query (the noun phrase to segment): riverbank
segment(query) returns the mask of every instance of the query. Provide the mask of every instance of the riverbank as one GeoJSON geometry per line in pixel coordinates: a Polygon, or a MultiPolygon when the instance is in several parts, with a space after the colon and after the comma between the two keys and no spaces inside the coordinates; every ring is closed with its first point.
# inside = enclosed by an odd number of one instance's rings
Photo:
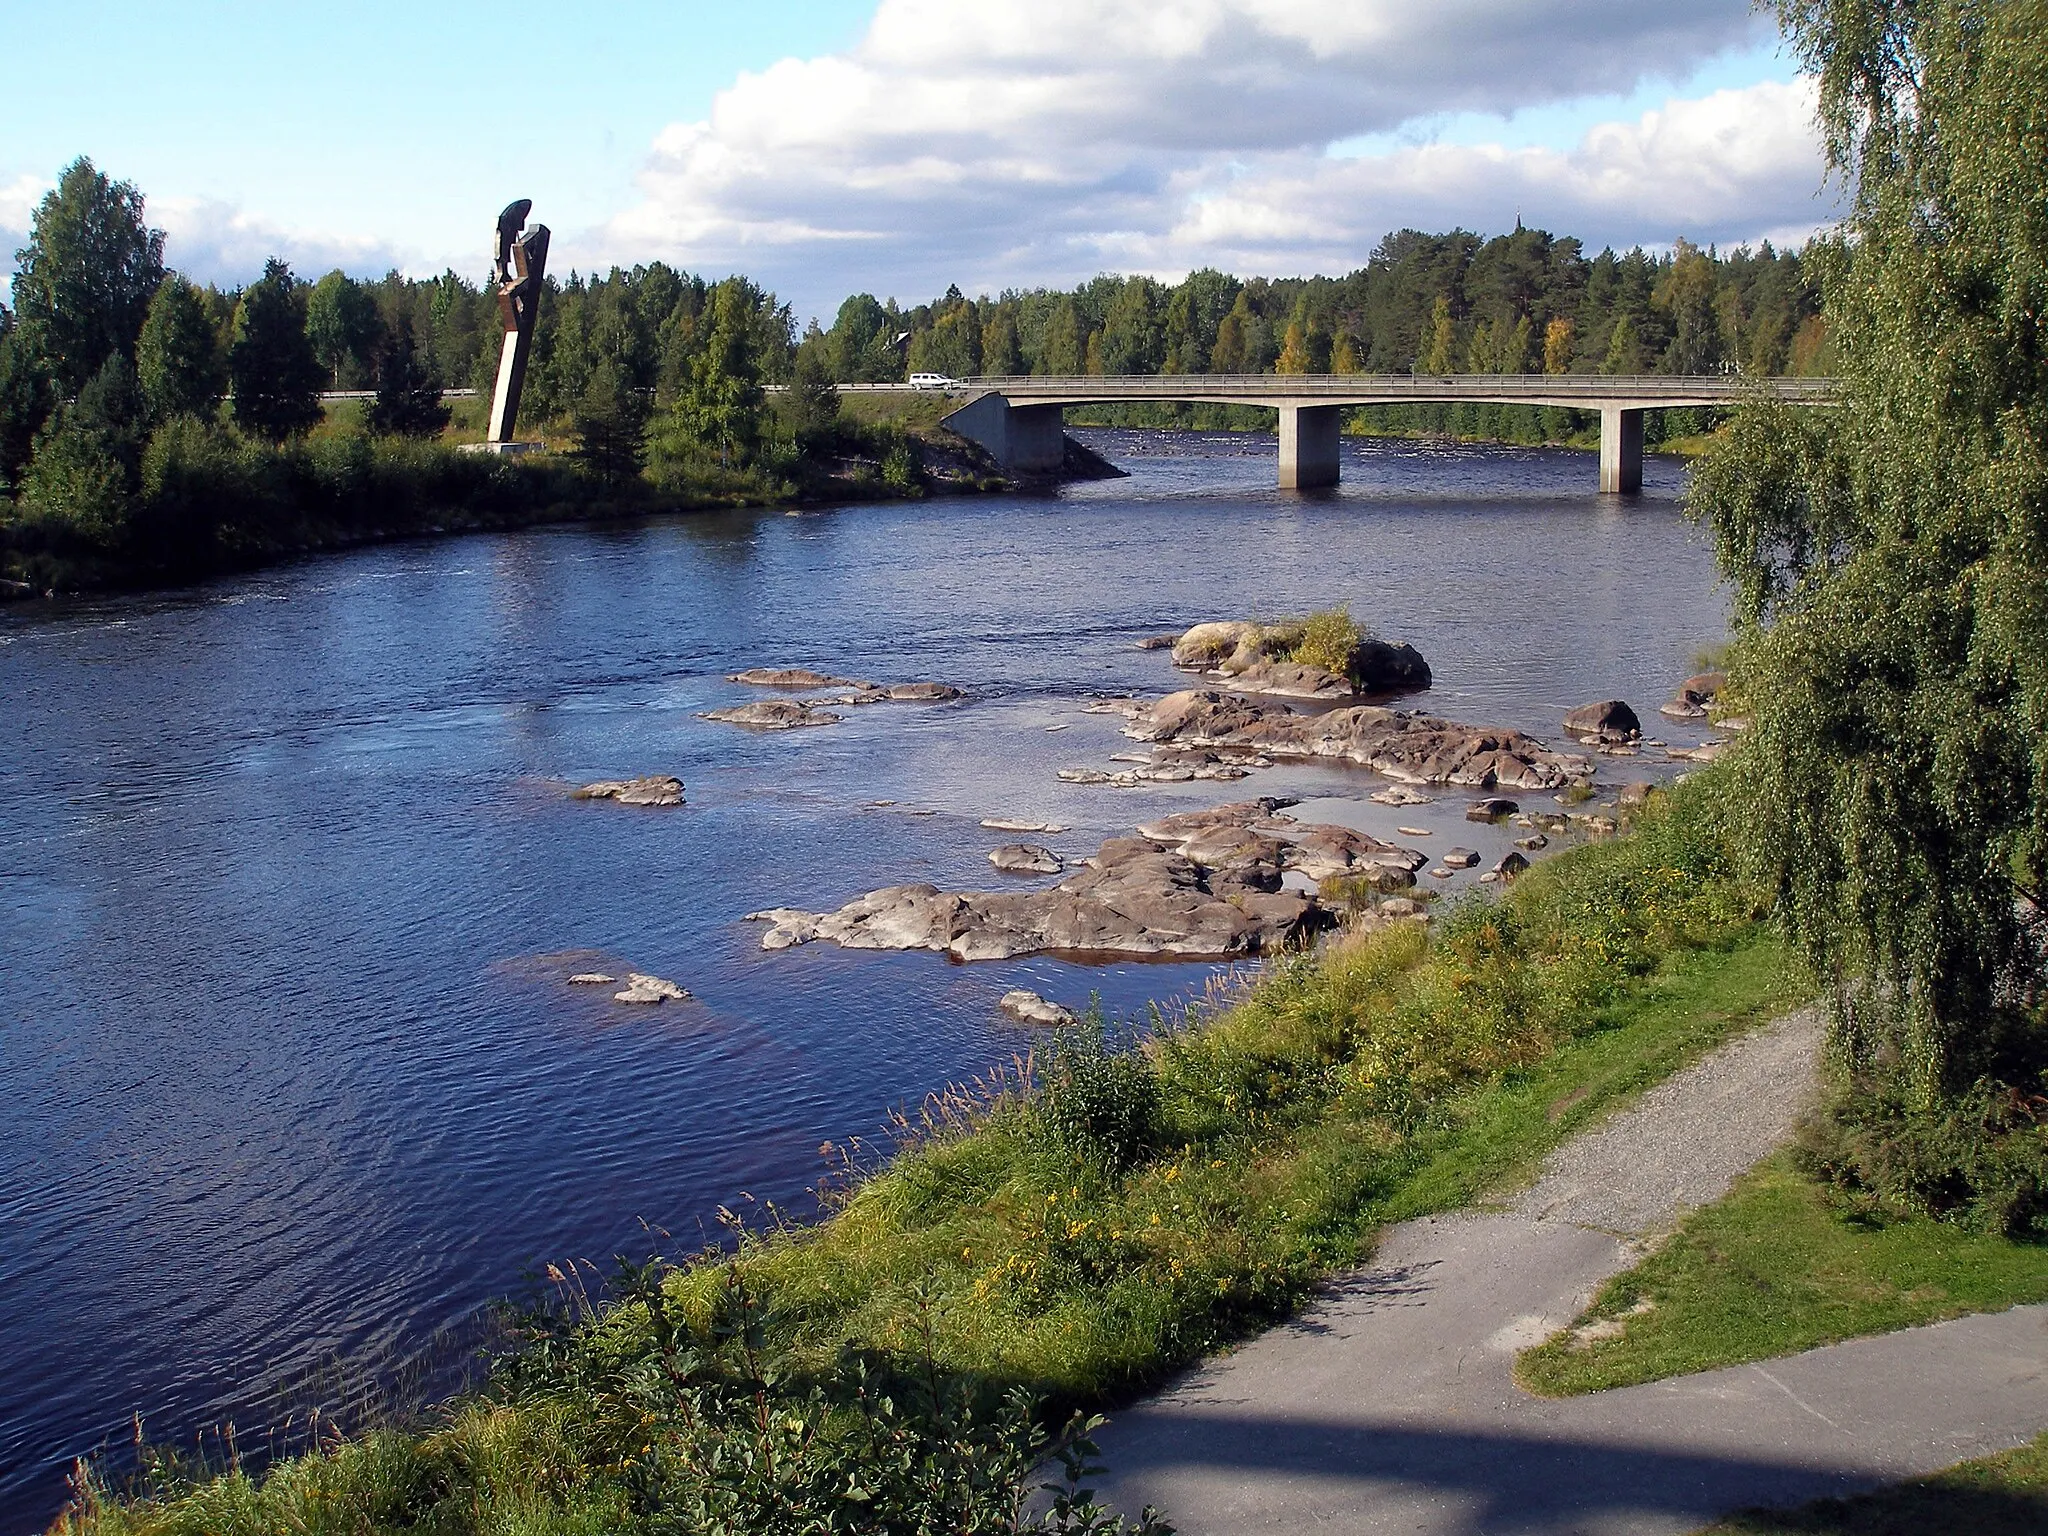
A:
{"type": "Polygon", "coordinates": [[[35,516],[0,499],[0,600],[180,585],[309,555],[411,538],[760,506],[803,506],[980,493],[1008,488],[1009,481],[979,447],[934,425],[849,424],[847,429],[766,465],[728,472],[707,464],[683,476],[607,475],[583,459],[568,440],[541,439],[541,451],[506,457],[482,453],[466,419],[435,439],[372,438],[359,429],[360,401],[329,402],[330,418],[305,440],[274,446],[194,422],[150,448],[133,491],[116,507],[74,517],[35,516]]]}
{"type": "MultiPolygon", "coordinates": [[[[1364,1256],[1382,1222],[1458,1204],[1524,1165],[1615,1100],[1660,1078],[1745,1023],[1780,1011],[1800,989],[1780,951],[1756,930],[1757,900],[1733,881],[1715,831],[1715,788],[1703,775],[1647,813],[1633,834],[1540,864],[1500,901],[1463,902],[1427,938],[1417,923],[1347,939],[1276,967],[1248,991],[1154,1024],[1141,1041],[1090,1025],[1039,1052],[1026,1082],[1008,1075],[941,1094],[898,1127],[903,1143],[879,1168],[849,1154],[832,1215],[817,1227],[789,1226],[775,1210],[739,1235],[737,1251],[626,1278],[623,1298],[584,1318],[530,1323],[528,1352],[485,1397],[456,1404],[427,1432],[336,1445],[262,1478],[235,1474],[141,1488],[156,1498],[132,1509],[102,1498],[74,1528],[94,1532],[171,1530],[206,1511],[242,1508],[252,1522],[285,1523],[310,1507],[354,1511],[379,1531],[444,1512],[548,1508],[559,1518],[614,1518],[642,1497],[687,1505],[716,1481],[687,1405],[742,1367],[800,1402],[841,1401],[849,1371],[934,1371],[985,1403],[1021,1389],[1054,1424],[1071,1408],[1119,1402],[1185,1361],[1288,1313],[1323,1276],[1364,1256]],[[526,1446],[484,1480],[461,1472],[464,1445],[526,1446]],[[718,1343],[738,1336],[751,1353],[740,1367],[718,1343]]],[[[826,1458],[835,1436],[826,1413],[792,1460],[826,1458]]],[[[778,1506],[735,1530],[775,1530],[778,1506]]]]}

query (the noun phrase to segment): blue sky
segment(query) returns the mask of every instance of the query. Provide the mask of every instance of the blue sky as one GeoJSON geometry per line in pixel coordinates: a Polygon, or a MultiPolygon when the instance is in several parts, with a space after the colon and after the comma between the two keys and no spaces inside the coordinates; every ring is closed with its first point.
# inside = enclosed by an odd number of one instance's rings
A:
{"type": "Polygon", "coordinates": [[[587,14],[530,5],[372,1],[345,8],[220,3],[52,5],[0,1],[0,255],[20,244],[34,201],[77,153],[144,189],[175,264],[203,279],[240,282],[275,250],[304,272],[480,269],[495,209],[523,194],[554,231],[557,268],[661,258],[701,271],[748,270],[813,314],[857,288],[914,301],[957,281],[968,290],[1071,282],[1100,270],[1347,271],[1395,226],[1501,228],[1515,217],[1618,244],[1799,238],[1827,218],[1805,87],[1743,0],[1645,7],[1636,0],[1004,0],[789,0],[751,5],[634,1],[587,14]]]}

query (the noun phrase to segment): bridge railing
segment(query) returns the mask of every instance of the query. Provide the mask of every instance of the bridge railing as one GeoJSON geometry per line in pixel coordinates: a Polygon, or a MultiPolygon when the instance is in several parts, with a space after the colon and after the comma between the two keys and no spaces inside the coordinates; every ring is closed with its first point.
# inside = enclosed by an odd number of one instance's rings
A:
{"type": "Polygon", "coordinates": [[[1759,385],[1786,399],[1820,399],[1832,396],[1835,381],[1830,378],[1729,375],[1670,375],[1426,374],[1404,373],[1335,375],[1215,374],[1180,375],[978,376],[956,381],[962,389],[1021,397],[1037,395],[1152,398],[1171,394],[1258,396],[1295,399],[1368,395],[1441,401],[1448,395],[1584,400],[1590,405],[1618,401],[1653,403],[1659,400],[1736,399],[1759,385]]]}

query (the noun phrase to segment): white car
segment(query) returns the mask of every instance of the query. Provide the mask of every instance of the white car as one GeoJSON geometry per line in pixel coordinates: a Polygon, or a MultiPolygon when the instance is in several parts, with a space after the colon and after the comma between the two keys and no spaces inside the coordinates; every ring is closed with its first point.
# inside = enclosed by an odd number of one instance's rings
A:
{"type": "Polygon", "coordinates": [[[908,383],[911,388],[921,390],[942,390],[959,386],[959,381],[940,374],[927,372],[909,374],[908,383]]]}

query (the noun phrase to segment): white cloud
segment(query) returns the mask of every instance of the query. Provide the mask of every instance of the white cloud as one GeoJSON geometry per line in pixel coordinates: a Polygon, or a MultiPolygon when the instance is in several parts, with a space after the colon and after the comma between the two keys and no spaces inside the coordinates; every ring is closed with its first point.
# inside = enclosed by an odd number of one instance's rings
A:
{"type": "Polygon", "coordinates": [[[1070,281],[1106,267],[1174,274],[1205,262],[1259,271],[1349,270],[1393,226],[1505,226],[1516,215],[1597,240],[1734,239],[1817,222],[1820,174],[1799,88],[1769,85],[1672,104],[1635,122],[1599,125],[1573,150],[1415,145],[1373,157],[1332,158],[1328,146],[1452,112],[1494,112],[1634,89],[1646,75],[1685,76],[1712,55],[1757,41],[1762,25],[1742,0],[1648,7],[1633,0],[1304,0],[884,0],[866,36],[851,52],[744,73],[698,122],[673,124],[658,137],[641,178],[644,201],[569,249],[665,258],[708,271],[746,270],[814,309],[857,287],[921,298],[954,280],[969,288],[1070,281]]]}
{"type": "Polygon", "coordinates": [[[152,197],[145,212],[150,223],[166,230],[165,263],[193,280],[233,287],[259,277],[268,257],[283,257],[299,277],[314,279],[337,266],[357,276],[378,276],[392,268],[409,269],[405,254],[388,241],[344,233],[291,230],[215,198],[152,197]]]}

